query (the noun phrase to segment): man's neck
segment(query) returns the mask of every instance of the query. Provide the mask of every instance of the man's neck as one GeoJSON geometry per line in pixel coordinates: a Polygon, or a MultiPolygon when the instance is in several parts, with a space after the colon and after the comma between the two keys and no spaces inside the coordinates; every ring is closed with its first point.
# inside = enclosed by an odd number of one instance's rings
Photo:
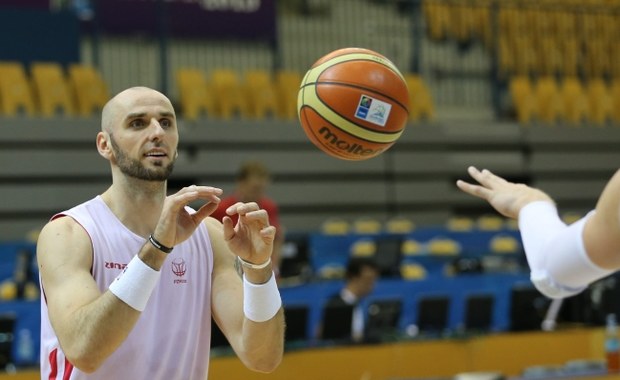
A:
{"type": "Polygon", "coordinates": [[[132,179],[127,181],[120,181],[116,182],[105,192],[102,195],[103,200],[122,223],[130,230],[138,235],[145,237],[152,233],[159,219],[164,200],[166,196],[166,182],[158,182],[135,180],[132,179]]]}

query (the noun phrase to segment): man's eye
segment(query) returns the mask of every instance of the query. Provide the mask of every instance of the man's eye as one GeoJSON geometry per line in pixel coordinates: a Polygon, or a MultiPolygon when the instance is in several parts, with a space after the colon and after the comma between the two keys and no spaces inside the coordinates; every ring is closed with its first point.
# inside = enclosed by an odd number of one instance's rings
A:
{"type": "Polygon", "coordinates": [[[131,127],[140,127],[144,125],[144,122],[142,120],[138,119],[137,120],[133,120],[130,124],[131,127]]]}
{"type": "Polygon", "coordinates": [[[167,119],[163,119],[161,120],[160,121],[160,125],[163,127],[168,127],[172,126],[172,124],[171,120],[167,119]]]}

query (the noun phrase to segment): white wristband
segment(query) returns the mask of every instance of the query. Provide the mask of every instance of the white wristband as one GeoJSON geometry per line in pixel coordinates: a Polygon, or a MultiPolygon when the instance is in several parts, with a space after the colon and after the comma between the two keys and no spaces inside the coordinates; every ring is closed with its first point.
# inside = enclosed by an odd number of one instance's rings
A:
{"type": "Polygon", "coordinates": [[[280,295],[273,272],[268,282],[261,284],[254,284],[246,280],[245,274],[243,277],[244,294],[243,303],[243,308],[246,318],[255,322],[265,322],[272,318],[276,315],[282,304],[280,295]]]}
{"type": "Polygon", "coordinates": [[[108,289],[121,300],[134,309],[140,311],[144,310],[151,294],[158,282],[161,272],[153,269],[147,265],[136,255],[116,279],[112,283],[108,289]]]}
{"type": "Polygon", "coordinates": [[[558,216],[556,206],[549,202],[533,202],[524,207],[521,211],[519,217],[519,223],[523,242],[531,272],[531,280],[539,291],[550,298],[565,298],[581,292],[591,283],[612,273],[614,271],[599,267],[591,261],[585,249],[583,238],[583,231],[586,221],[594,213],[590,213],[583,218],[569,226],[565,225],[558,216]]]}
{"type": "Polygon", "coordinates": [[[555,204],[549,201],[536,201],[528,204],[520,210],[518,221],[524,248],[529,267],[535,277],[538,273],[545,270],[547,253],[543,248],[548,240],[557,233],[566,227],[565,223],[560,219],[555,204]]]}

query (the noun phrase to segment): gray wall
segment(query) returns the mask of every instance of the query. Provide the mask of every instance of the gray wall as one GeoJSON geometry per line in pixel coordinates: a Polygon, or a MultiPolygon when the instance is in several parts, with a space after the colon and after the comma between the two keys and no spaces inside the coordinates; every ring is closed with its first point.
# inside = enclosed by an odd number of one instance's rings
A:
{"type": "MultiPolygon", "coordinates": [[[[620,155],[617,148],[620,141],[620,128],[521,127],[511,123],[459,123],[424,125],[410,125],[399,141],[383,155],[366,161],[352,162],[334,159],[321,152],[309,142],[298,124],[278,122],[227,122],[204,120],[193,124],[181,123],[181,155],[169,185],[171,191],[191,183],[209,184],[221,187],[228,192],[234,188],[234,176],[240,163],[248,159],[262,159],[271,169],[275,178],[269,194],[280,203],[283,224],[293,231],[314,231],[327,218],[337,216],[349,219],[370,215],[383,220],[394,215],[406,215],[419,224],[443,223],[450,215],[475,215],[492,212],[485,203],[460,193],[453,184],[456,178],[465,178],[467,165],[485,167],[510,178],[540,186],[556,197],[563,211],[586,211],[593,206],[606,181],[619,165],[620,155]]],[[[30,230],[40,228],[53,213],[63,210],[103,192],[110,184],[109,165],[95,152],[95,136],[99,128],[97,119],[0,119],[0,240],[19,239],[30,230]]]]}

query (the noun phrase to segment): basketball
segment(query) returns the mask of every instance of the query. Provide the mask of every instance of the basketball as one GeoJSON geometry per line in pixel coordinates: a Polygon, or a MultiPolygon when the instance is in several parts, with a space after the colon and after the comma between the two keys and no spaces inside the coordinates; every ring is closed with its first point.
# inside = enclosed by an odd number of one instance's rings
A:
{"type": "Polygon", "coordinates": [[[371,50],[359,48],[344,48],[330,53],[317,60],[305,75],[300,86],[297,105],[299,118],[304,131],[312,143],[324,152],[339,159],[355,161],[365,160],[377,156],[392,146],[402,134],[407,123],[409,98],[407,86],[403,76],[395,65],[384,56],[371,50]]]}

